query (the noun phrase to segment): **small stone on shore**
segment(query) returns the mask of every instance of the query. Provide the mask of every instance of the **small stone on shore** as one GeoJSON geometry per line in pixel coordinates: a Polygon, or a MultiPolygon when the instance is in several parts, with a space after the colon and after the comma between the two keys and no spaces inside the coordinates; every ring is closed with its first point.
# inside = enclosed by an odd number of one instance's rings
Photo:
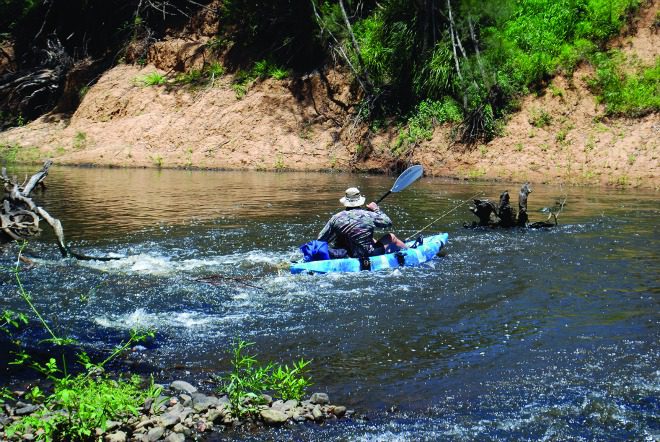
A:
{"type": "Polygon", "coordinates": [[[310,398],[310,402],[313,404],[321,404],[319,405],[328,404],[329,402],[329,398],[327,394],[325,393],[314,393],[310,398]]]}
{"type": "Polygon", "coordinates": [[[276,409],[269,408],[260,412],[260,414],[265,423],[269,425],[278,425],[283,423],[288,420],[288,415],[276,409]]]}
{"type": "Polygon", "coordinates": [[[180,380],[176,380],[178,381],[173,381],[170,385],[171,390],[186,392],[184,393],[190,394],[198,392],[197,388],[188,383],[188,382],[180,380]]]}
{"type": "Polygon", "coordinates": [[[117,432],[106,435],[104,439],[105,442],[126,442],[127,438],[127,436],[125,432],[121,431],[117,431],[117,432]]]}

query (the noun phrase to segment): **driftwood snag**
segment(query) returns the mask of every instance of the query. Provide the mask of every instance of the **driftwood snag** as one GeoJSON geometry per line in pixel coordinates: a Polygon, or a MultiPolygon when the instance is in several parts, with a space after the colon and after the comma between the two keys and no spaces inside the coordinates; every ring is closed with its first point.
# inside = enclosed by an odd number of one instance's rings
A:
{"type": "Polygon", "coordinates": [[[63,257],[73,257],[84,260],[101,260],[105,261],[120,258],[94,257],[79,254],[72,251],[65,244],[63,228],[61,223],[58,219],[53,217],[44,209],[36,204],[30,196],[33,190],[39,186],[45,189],[44,181],[52,164],[52,160],[46,160],[42,169],[20,184],[15,176],[11,178],[7,175],[6,167],[1,169],[0,176],[4,186],[4,194],[0,206],[0,243],[7,242],[14,240],[18,241],[31,239],[37,236],[41,230],[39,224],[41,220],[46,221],[52,228],[57,238],[57,245],[63,257]]]}
{"type": "Polygon", "coordinates": [[[0,229],[4,235],[4,242],[11,240],[28,240],[38,235],[41,231],[39,224],[43,218],[53,229],[57,237],[57,244],[63,256],[68,256],[68,252],[65,244],[62,226],[59,220],[53,217],[44,209],[38,206],[32,199],[30,195],[38,185],[43,185],[43,180],[47,177],[49,169],[52,164],[52,160],[47,160],[41,169],[20,185],[15,177],[11,178],[7,175],[6,168],[2,168],[0,175],[5,191],[0,209],[0,229]]]}
{"type": "Polygon", "coordinates": [[[479,218],[479,222],[474,222],[470,224],[465,223],[464,227],[500,227],[507,228],[516,226],[521,227],[533,228],[552,227],[557,226],[557,217],[563,208],[565,203],[565,199],[561,202],[557,213],[552,212],[546,221],[535,222],[530,224],[527,209],[528,196],[532,191],[529,182],[523,184],[519,192],[518,214],[510,204],[510,198],[509,193],[505,190],[500,196],[499,205],[487,199],[483,200],[478,199],[474,199],[474,205],[468,209],[479,218]],[[554,223],[547,222],[554,217],[554,223]]]}

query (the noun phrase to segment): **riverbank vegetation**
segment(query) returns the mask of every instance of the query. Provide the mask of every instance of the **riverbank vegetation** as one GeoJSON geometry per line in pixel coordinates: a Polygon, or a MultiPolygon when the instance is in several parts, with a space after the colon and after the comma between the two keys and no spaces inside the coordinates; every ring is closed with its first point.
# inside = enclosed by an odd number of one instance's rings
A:
{"type": "MultiPolygon", "coordinates": [[[[208,53],[207,68],[173,72],[174,84],[213,83],[218,76],[231,72],[237,98],[241,98],[255,79],[270,77],[279,79],[304,74],[331,62],[342,64],[352,71],[360,102],[352,115],[356,122],[367,122],[372,130],[393,124],[400,126],[400,136],[394,150],[400,153],[427,137],[429,127],[447,122],[456,125],[455,137],[467,144],[490,139],[500,134],[503,119],[517,108],[520,97],[545,90],[553,76],[561,73],[570,77],[580,63],[588,63],[596,67],[591,89],[607,107],[607,114],[634,117],[658,111],[658,64],[626,70],[619,54],[607,50],[607,42],[631,22],[643,0],[504,0],[480,2],[469,0],[380,1],[304,0],[193,2],[189,0],[144,2],[84,2],[78,5],[87,18],[84,23],[72,20],[56,23],[56,16],[70,5],[58,1],[42,3],[25,0],[5,0],[0,6],[3,41],[12,42],[16,54],[15,71],[13,88],[25,86],[31,92],[36,80],[23,71],[55,67],[60,76],[53,79],[55,96],[42,89],[17,103],[7,101],[2,125],[15,125],[62,104],[66,73],[86,57],[104,61],[83,68],[86,88],[100,69],[122,60],[144,61],[150,46],[172,28],[182,28],[196,12],[202,11],[217,18],[217,34],[204,45],[208,53]]],[[[146,85],[165,85],[166,76],[155,72],[139,80],[146,85]]]]}
{"type": "Polygon", "coordinates": [[[14,278],[18,295],[25,303],[31,316],[37,319],[38,326],[45,330],[47,337],[40,342],[51,347],[45,361],[36,358],[22,345],[21,340],[11,338],[21,327],[36,327],[28,322],[28,314],[3,310],[0,331],[7,335],[15,348],[12,352],[15,359],[8,364],[29,367],[51,387],[46,391],[37,382],[21,399],[32,403],[17,402],[14,394],[3,385],[2,402],[11,402],[17,404],[14,410],[17,417],[11,424],[5,426],[4,433],[10,439],[15,435],[36,438],[43,440],[69,440],[73,441],[94,439],[97,427],[105,431],[109,421],[126,419],[138,415],[138,410],[147,398],[156,398],[161,390],[153,385],[153,380],[145,380],[136,375],[126,377],[112,378],[104,372],[106,365],[124,353],[134,345],[154,336],[153,331],[132,331],[130,337],[116,346],[105,359],[98,363],[93,362],[87,353],[81,350],[75,350],[75,358],[67,357],[66,350],[77,344],[74,339],[60,336],[36,307],[31,294],[26,291],[21,276],[21,260],[28,242],[22,242],[19,247],[18,257],[14,266],[4,270],[14,278]]]}
{"type": "Polygon", "coordinates": [[[310,378],[306,377],[305,372],[310,362],[302,359],[293,363],[291,368],[287,365],[278,365],[271,362],[265,365],[259,362],[254,355],[247,354],[247,349],[254,344],[239,339],[233,346],[231,362],[233,371],[221,378],[221,386],[219,390],[227,394],[230,402],[232,411],[239,416],[256,415],[260,412],[259,406],[266,404],[268,400],[263,394],[272,393],[274,397],[286,401],[291,400],[300,401],[311,384],[310,378]]]}
{"type": "Polygon", "coordinates": [[[657,99],[659,77],[657,67],[642,67],[634,72],[622,72],[616,53],[605,51],[606,43],[627,24],[641,3],[637,0],[538,0],[477,2],[427,0],[420,2],[393,0],[383,2],[311,1],[297,1],[269,2],[270,6],[237,0],[230,0],[223,3],[224,16],[241,31],[231,35],[243,47],[268,51],[279,60],[297,67],[314,45],[320,43],[328,56],[340,60],[351,69],[363,94],[356,118],[372,121],[377,128],[393,118],[403,124],[395,150],[425,139],[431,125],[460,121],[457,136],[467,144],[496,136],[501,126],[500,121],[517,108],[517,100],[527,93],[537,93],[547,87],[552,76],[561,73],[570,76],[580,63],[590,63],[597,67],[593,90],[612,114],[634,116],[660,110],[657,99]],[[284,26],[293,21],[307,24],[292,35],[284,26]],[[309,28],[310,14],[316,23],[316,29],[309,28]]]}
{"type": "Polygon", "coordinates": [[[5,385],[0,386],[0,438],[11,440],[80,441],[98,440],[106,435],[106,440],[126,440],[130,434],[138,440],[158,440],[171,435],[167,440],[182,440],[196,432],[201,433],[212,430],[214,420],[229,425],[260,422],[276,426],[294,418],[301,422],[341,418],[347,408],[330,404],[326,394],[317,393],[308,400],[302,400],[312,382],[306,373],[310,362],[300,358],[290,366],[273,363],[263,364],[246,350],[254,344],[239,339],[234,343],[231,353],[232,370],[224,376],[217,376],[219,397],[203,395],[185,381],[174,381],[168,392],[151,377],[105,371],[107,366],[130,351],[138,344],[155,338],[154,330],[132,330],[129,338],[119,343],[99,362],[94,362],[75,340],[61,335],[51,324],[55,322],[37,308],[32,295],[25,288],[22,275],[25,259],[23,254],[28,243],[24,241],[18,245],[18,255],[14,266],[0,269],[14,280],[17,295],[27,308],[18,312],[2,309],[0,316],[0,332],[13,348],[9,353],[14,358],[8,364],[33,369],[35,374],[27,391],[14,391],[5,385]],[[29,348],[17,337],[25,328],[40,329],[46,336],[36,348],[29,348]]]}

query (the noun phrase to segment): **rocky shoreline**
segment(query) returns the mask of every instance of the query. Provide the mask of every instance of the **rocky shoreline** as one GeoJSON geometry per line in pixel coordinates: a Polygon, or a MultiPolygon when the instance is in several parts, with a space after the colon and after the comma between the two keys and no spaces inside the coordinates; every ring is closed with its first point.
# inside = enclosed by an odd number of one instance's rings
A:
{"type": "MultiPolygon", "coordinates": [[[[206,433],[222,431],[232,428],[249,427],[271,427],[309,422],[321,423],[347,417],[355,413],[343,406],[331,404],[327,393],[313,393],[307,400],[275,400],[267,395],[263,395],[264,404],[258,406],[258,414],[245,417],[239,417],[232,414],[229,400],[227,396],[200,393],[196,387],[183,380],[176,380],[167,385],[159,385],[162,389],[160,396],[156,398],[148,398],[138,411],[138,415],[131,417],[122,422],[108,421],[105,429],[97,428],[95,438],[107,442],[180,442],[197,439],[206,433]]],[[[28,431],[8,437],[5,432],[11,424],[24,417],[41,411],[44,406],[20,400],[25,396],[25,391],[13,391],[14,395],[19,398],[15,403],[0,405],[0,440],[19,441],[39,440],[40,435],[39,431],[28,431]]]]}

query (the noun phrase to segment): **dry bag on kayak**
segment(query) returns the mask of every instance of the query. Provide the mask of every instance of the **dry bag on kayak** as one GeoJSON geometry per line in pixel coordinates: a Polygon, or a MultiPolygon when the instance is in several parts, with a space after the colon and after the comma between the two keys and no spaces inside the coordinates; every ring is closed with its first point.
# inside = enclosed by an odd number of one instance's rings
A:
{"type": "Polygon", "coordinates": [[[303,254],[303,259],[305,262],[325,260],[331,259],[328,248],[328,243],[324,241],[313,240],[299,247],[300,250],[303,254]]]}

